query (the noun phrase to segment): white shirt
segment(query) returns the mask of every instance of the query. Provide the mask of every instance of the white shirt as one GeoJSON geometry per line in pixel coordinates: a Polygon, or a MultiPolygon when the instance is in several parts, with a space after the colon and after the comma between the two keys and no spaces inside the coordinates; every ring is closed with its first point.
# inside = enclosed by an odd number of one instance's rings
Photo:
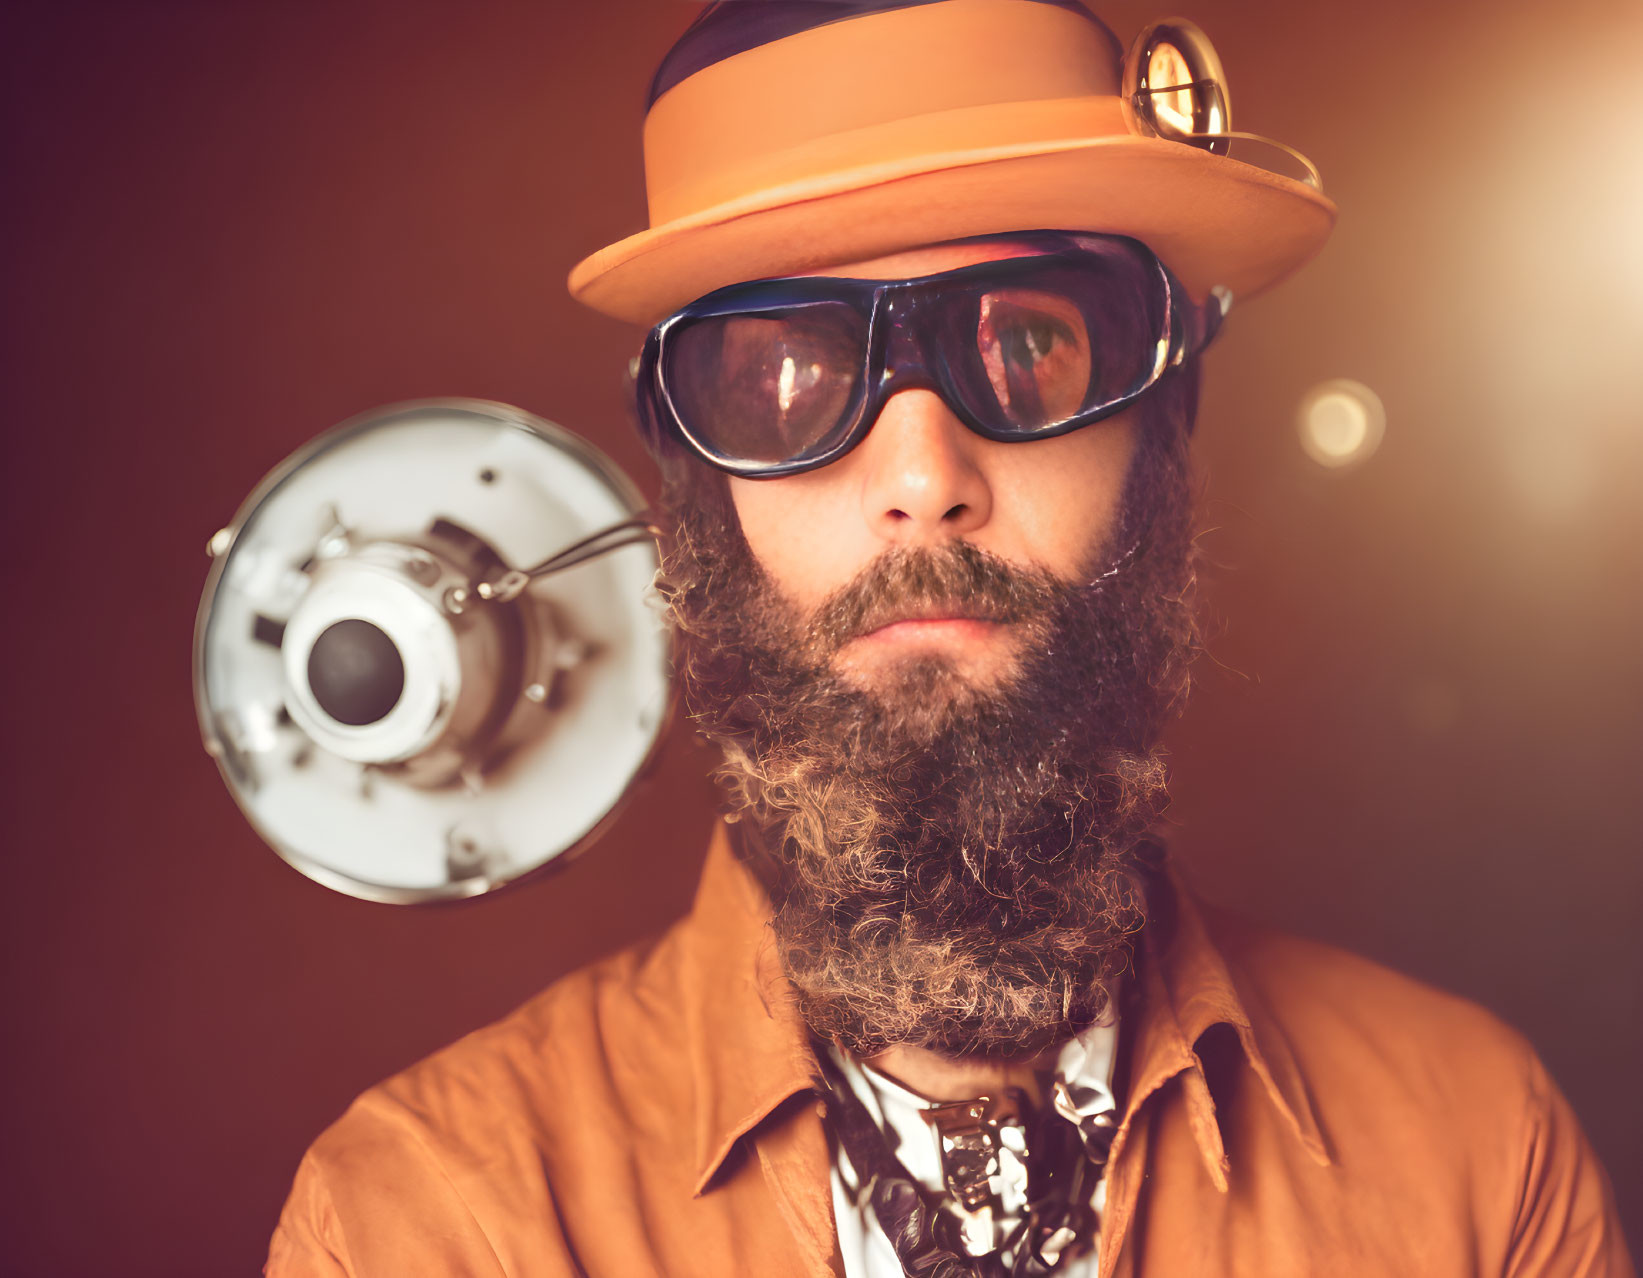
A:
{"type": "MultiPolygon", "coordinates": [[[[831,1045],[828,1050],[854,1092],[878,1124],[896,1137],[895,1153],[911,1176],[932,1192],[943,1191],[939,1134],[919,1113],[934,1104],[831,1045]]],[[[859,1178],[840,1144],[835,1139],[831,1180],[835,1215],[846,1278],[903,1278],[903,1269],[870,1206],[859,1194],[859,1178]]],[[[1053,1076],[1067,1083],[1071,1091],[1086,1098],[1077,1108],[1081,1114],[1116,1110],[1110,1082],[1117,1038],[1117,1026],[1094,1026],[1063,1046],[1053,1076]]],[[[1026,1171],[1007,1147],[1000,1151],[1001,1206],[1005,1213],[1018,1215],[1025,1202],[1026,1171]]],[[[1068,1258],[1058,1272],[1058,1278],[1096,1278],[1098,1247],[1080,1256],[1068,1258]]],[[[1098,1215],[1104,1206],[1106,1183],[1103,1175],[1092,1201],[1098,1215]]]]}

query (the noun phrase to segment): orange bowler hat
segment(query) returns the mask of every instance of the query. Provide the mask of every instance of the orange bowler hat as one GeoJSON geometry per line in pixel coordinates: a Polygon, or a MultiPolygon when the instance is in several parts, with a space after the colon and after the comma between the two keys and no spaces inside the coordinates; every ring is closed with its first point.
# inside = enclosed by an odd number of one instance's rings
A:
{"type": "Polygon", "coordinates": [[[966,236],[1042,228],[1123,234],[1146,242],[1200,301],[1217,285],[1242,300],[1280,281],[1321,249],[1334,223],[1335,204],[1307,183],[1189,144],[1135,131],[1121,94],[1123,53],[1109,29],[1074,0],[718,0],[686,31],[659,69],[642,131],[650,227],[587,256],[568,275],[571,295],[599,312],[648,326],[715,288],[744,280],[796,274],[966,236]]]}

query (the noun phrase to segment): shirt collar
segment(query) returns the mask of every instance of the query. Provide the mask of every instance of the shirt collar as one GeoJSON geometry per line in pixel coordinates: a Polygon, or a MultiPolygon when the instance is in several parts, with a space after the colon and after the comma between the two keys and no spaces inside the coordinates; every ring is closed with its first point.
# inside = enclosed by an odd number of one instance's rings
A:
{"type": "MultiPolygon", "coordinates": [[[[782,975],[769,924],[771,903],[751,872],[738,860],[725,824],[715,829],[692,911],[684,926],[681,993],[687,1054],[695,1083],[696,1193],[706,1192],[736,1144],[794,1097],[819,1088],[819,1071],[791,984],[782,975]]],[[[1171,1079],[1181,1077],[1192,1130],[1211,1180],[1222,1190],[1227,1189],[1225,1145],[1196,1045],[1210,1027],[1224,1023],[1234,1030],[1248,1063],[1286,1126],[1318,1164],[1331,1162],[1293,1052],[1251,981],[1238,979],[1212,934],[1213,914],[1204,910],[1169,870],[1143,937],[1137,996],[1124,1013],[1135,1018],[1128,1097],[1111,1156],[1115,1162],[1141,1105],[1171,1079]]]]}
{"type": "Polygon", "coordinates": [[[1137,1113],[1148,1098],[1172,1078],[1181,1077],[1190,1126],[1211,1179],[1219,1190],[1226,1191],[1228,1163],[1218,1117],[1196,1046],[1202,1036],[1215,1025],[1232,1027],[1246,1060],[1285,1125],[1316,1163],[1327,1166],[1331,1161],[1293,1050],[1252,980],[1238,969],[1214,936],[1215,913],[1200,904],[1169,865],[1149,903],[1149,919],[1143,935],[1139,998],[1126,1013],[1136,1018],[1130,1087],[1111,1157],[1115,1162],[1137,1113]]]}
{"type": "Polygon", "coordinates": [[[728,828],[721,822],[715,829],[690,917],[686,921],[682,961],[686,968],[681,985],[687,1049],[695,1082],[695,1193],[705,1192],[741,1137],[751,1131],[796,1094],[810,1092],[819,1086],[819,1072],[793,988],[782,974],[769,923],[771,907],[766,893],[734,853],[728,828]]]}

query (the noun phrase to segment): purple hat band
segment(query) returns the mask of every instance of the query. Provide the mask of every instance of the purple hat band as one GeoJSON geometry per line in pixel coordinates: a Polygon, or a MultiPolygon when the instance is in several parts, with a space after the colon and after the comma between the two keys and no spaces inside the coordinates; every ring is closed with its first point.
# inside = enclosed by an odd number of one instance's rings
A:
{"type": "MultiPolygon", "coordinates": [[[[749,50],[823,25],[871,14],[944,2],[940,0],[716,0],[701,11],[664,57],[653,78],[646,101],[647,111],[664,93],[688,77],[716,63],[749,50]]],[[[1111,39],[1116,60],[1122,50],[1109,28],[1077,0],[1023,0],[1073,11],[1101,28],[1111,39]]]]}

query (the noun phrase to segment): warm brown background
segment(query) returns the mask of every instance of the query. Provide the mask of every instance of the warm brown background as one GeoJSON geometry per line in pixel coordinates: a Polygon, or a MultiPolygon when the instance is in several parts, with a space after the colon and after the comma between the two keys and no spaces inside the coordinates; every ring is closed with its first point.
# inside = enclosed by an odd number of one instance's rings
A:
{"type": "MultiPolygon", "coordinates": [[[[214,1274],[254,1270],[301,1149],[364,1086],[506,1010],[562,971],[668,921],[688,899],[711,813],[703,759],[677,731],[658,772],[600,848],[555,878],[472,906],[426,911],[370,906],[325,892],[285,867],[245,825],[198,743],[190,692],[190,634],[210,535],[269,467],[325,426],[388,400],[464,394],[515,402],[579,429],[651,483],[619,408],[618,371],[636,334],[575,308],[561,286],[572,261],[643,219],[637,132],[649,70],[694,9],[676,0],[546,3],[63,1],[5,7],[4,319],[5,781],[2,1269],[9,1274],[214,1274]]],[[[1274,0],[1201,0],[1190,9],[1223,48],[1239,124],[1283,136],[1316,158],[1344,212],[1333,244],[1291,287],[1236,313],[1210,364],[1200,438],[1220,638],[1193,711],[1176,735],[1178,847],[1210,894],[1483,1001],[1536,1040],[1608,1163],[1635,1239],[1643,1216],[1643,878],[1643,524],[1637,499],[1643,471],[1643,151],[1634,111],[1643,80],[1643,7],[1625,2],[1297,5],[1274,0]],[[1308,385],[1344,374],[1376,387],[1390,414],[1385,447],[1360,471],[1326,474],[1298,451],[1289,415],[1308,385]]],[[[1128,0],[1108,11],[1125,39],[1155,12],[1128,0]]]]}

